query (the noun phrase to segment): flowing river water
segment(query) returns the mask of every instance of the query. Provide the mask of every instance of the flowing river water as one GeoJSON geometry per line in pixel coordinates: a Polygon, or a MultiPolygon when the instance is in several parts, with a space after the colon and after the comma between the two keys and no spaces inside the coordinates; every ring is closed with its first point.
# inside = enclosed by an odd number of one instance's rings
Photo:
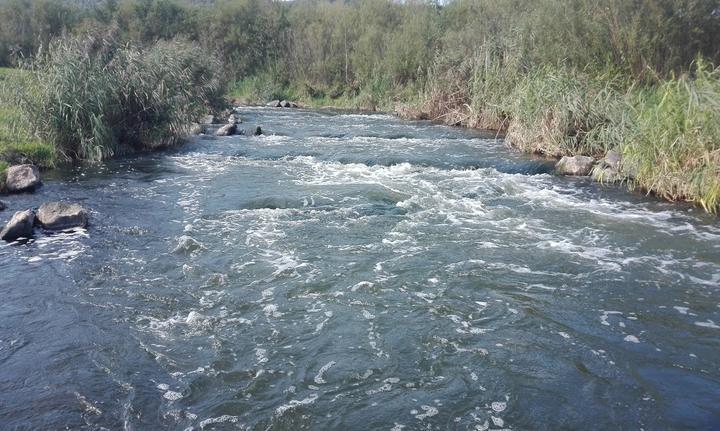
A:
{"type": "Polygon", "coordinates": [[[91,209],[91,225],[87,230],[51,235],[40,233],[29,244],[0,245],[0,429],[259,430],[720,429],[720,223],[701,211],[578,179],[552,176],[552,163],[511,152],[494,135],[383,116],[297,110],[244,108],[239,111],[247,123],[262,125],[267,137],[198,137],[174,150],[51,172],[38,193],[4,198],[9,207],[1,216],[51,200],[77,201],[91,209]]]}

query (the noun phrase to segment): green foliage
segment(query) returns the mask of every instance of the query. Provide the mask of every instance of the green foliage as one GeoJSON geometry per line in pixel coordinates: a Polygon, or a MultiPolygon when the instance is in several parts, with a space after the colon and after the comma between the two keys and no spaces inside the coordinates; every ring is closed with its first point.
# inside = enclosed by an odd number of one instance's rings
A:
{"type": "Polygon", "coordinates": [[[6,182],[6,172],[9,165],[8,163],[1,160],[0,161],[0,191],[1,191],[5,190],[6,182]]]}
{"type": "Polygon", "coordinates": [[[287,86],[280,83],[269,73],[266,72],[248,77],[242,80],[234,82],[229,88],[229,97],[243,99],[248,103],[259,103],[271,100],[282,100],[284,99],[295,100],[296,96],[291,92],[287,86]]]}
{"type": "Polygon", "coordinates": [[[200,11],[199,25],[198,29],[199,39],[205,47],[220,54],[228,68],[227,71],[230,76],[239,79],[260,71],[274,59],[280,53],[280,41],[284,30],[287,25],[283,11],[283,7],[274,3],[270,0],[222,0],[212,7],[200,11]]]}
{"type": "Polygon", "coordinates": [[[4,164],[8,161],[15,163],[32,163],[42,166],[52,166],[54,162],[54,151],[51,145],[45,144],[30,134],[21,111],[17,105],[17,90],[22,87],[25,75],[20,69],[0,69],[0,163],[4,164]]]}
{"type": "Polygon", "coordinates": [[[153,148],[172,144],[184,135],[190,122],[206,110],[206,106],[220,103],[224,90],[217,72],[220,68],[219,62],[195,44],[179,41],[161,41],[147,48],[140,48],[119,42],[110,35],[87,35],[60,39],[52,43],[44,56],[35,60],[26,88],[33,89],[21,95],[21,104],[28,122],[41,140],[51,144],[66,158],[98,160],[130,150],[153,148]]]}
{"type": "MultiPolygon", "coordinates": [[[[270,0],[220,0],[210,5],[182,0],[109,0],[84,8],[46,0],[7,0],[0,3],[0,66],[40,52],[31,115],[38,135],[54,143],[68,156],[100,158],[122,150],[120,142],[129,142],[135,147],[151,147],[175,136],[182,118],[188,118],[195,104],[185,108],[159,99],[194,100],[193,91],[174,80],[182,74],[175,61],[207,66],[204,73],[222,71],[235,82],[229,95],[253,102],[281,99],[299,100],[307,105],[396,110],[406,116],[438,120],[451,124],[507,131],[508,141],[521,149],[550,155],[581,154],[600,156],[609,149],[620,149],[636,176],[631,184],[671,199],[689,199],[714,212],[718,206],[718,72],[706,63],[693,64],[697,57],[720,65],[720,10],[715,0],[453,0],[441,3],[431,0],[357,0],[346,2],[323,0],[274,1],[270,0]],[[112,54],[81,60],[78,47],[66,49],[67,59],[58,54],[45,55],[50,40],[64,33],[84,34],[88,29],[115,28],[112,54]],[[178,36],[197,42],[207,52],[219,52],[224,64],[205,61],[206,54],[195,46],[171,55],[151,47],[156,43],[164,44],[178,36]],[[174,77],[160,87],[163,80],[153,69],[174,77]],[[116,107],[129,106],[124,114],[116,107]]],[[[18,115],[13,103],[0,106],[0,119],[18,115]]],[[[6,125],[18,122],[0,120],[0,137],[6,125]]],[[[44,154],[26,145],[24,154],[44,154]]]]}
{"type": "Polygon", "coordinates": [[[698,61],[693,77],[685,73],[676,79],[669,80],[656,87],[643,89],[633,95],[633,118],[623,150],[628,165],[635,174],[635,185],[671,200],[686,199],[702,205],[707,211],[716,212],[720,205],[720,68],[714,69],[704,61],[698,61]]]}

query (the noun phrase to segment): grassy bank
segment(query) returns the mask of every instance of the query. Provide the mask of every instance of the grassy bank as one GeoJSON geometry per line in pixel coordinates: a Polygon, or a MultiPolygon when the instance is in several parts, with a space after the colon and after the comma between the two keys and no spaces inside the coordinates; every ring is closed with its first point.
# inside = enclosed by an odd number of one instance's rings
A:
{"type": "Polygon", "coordinates": [[[122,153],[168,146],[182,139],[190,130],[192,122],[209,111],[224,105],[224,83],[217,71],[221,68],[219,60],[193,43],[179,40],[162,41],[147,47],[138,47],[116,39],[112,33],[95,32],[72,36],[54,40],[39,57],[22,69],[0,69],[0,190],[4,185],[5,171],[10,164],[30,163],[43,167],[51,167],[62,161],[78,160],[97,161],[122,153]]]}
{"type": "Polygon", "coordinates": [[[16,91],[24,86],[23,80],[27,78],[27,74],[19,69],[0,68],[0,191],[3,187],[6,168],[11,164],[24,163],[33,163],[42,167],[52,167],[56,161],[55,154],[52,146],[42,142],[31,134],[27,122],[23,120],[23,114],[17,103],[17,96],[16,91]]]}

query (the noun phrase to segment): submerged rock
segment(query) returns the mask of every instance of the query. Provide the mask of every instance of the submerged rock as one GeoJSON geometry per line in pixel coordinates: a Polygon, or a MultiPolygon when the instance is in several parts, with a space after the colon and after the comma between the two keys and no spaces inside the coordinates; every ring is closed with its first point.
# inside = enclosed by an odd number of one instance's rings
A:
{"type": "Polygon", "coordinates": [[[6,209],[6,204],[4,202],[0,201],[0,211],[2,211],[6,209]]]}
{"type": "Polygon", "coordinates": [[[37,166],[25,164],[21,165],[12,166],[7,169],[6,184],[7,191],[16,193],[27,191],[33,191],[41,182],[39,170],[37,166]]]}
{"type": "Polygon", "coordinates": [[[244,131],[245,136],[259,136],[263,134],[262,130],[260,126],[257,126],[253,128],[249,128],[244,131]]]}
{"type": "Polygon", "coordinates": [[[0,232],[0,239],[10,242],[10,241],[14,241],[20,238],[30,238],[33,234],[33,228],[35,220],[35,213],[31,210],[22,211],[16,212],[4,228],[0,232]]]}
{"type": "Polygon", "coordinates": [[[193,238],[184,234],[183,236],[179,237],[177,245],[173,251],[173,253],[187,253],[199,250],[205,249],[205,247],[199,242],[193,238]]]}
{"type": "Polygon", "coordinates": [[[594,163],[594,159],[586,156],[572,156],[574,157],[565,156],[555,165],[556,172],[561,175],[584,176],[589,175],[594,163]]]}
{"type": "Polygon", "coordinates": [[[228,124],[224,125],[217,130],[216,135],[217,136],[230,136],[234,135],[237,131],[237,125],[233,123],[232,124],[228,124]]]}
{"type": "Polygon", "coordinates": [[[37,215],[37,221],[39,225],[48,230],[61,230],[79,227],[86,227],[88,223],[88,211],[79,204],[70,204],[62,202],[51,202],[42,204],[38,210],[37,215]]]}

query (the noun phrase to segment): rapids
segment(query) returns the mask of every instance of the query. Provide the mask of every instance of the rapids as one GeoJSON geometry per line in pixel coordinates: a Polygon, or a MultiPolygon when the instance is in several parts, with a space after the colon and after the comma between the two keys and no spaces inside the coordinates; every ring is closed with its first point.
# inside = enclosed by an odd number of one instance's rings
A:
{"type": "Polygon", "coordinates": [[[91,226],[86,230],[53,235],[38,234],[29,244],[0,245],[0,425],[1,429],[273,430],[700,429],[720,428],[720,223],[696,209],[577,179],[552,176],[552,163],[509,151],[494,135],[372,114],[244,108],[239,113],[246,123],[260,124],[269,136],[199,137],[174,150],[53,171],[36,194],[2,198],[10,207],[1,216],[51,200],[77,201],[91,209],[91,226]]]}

